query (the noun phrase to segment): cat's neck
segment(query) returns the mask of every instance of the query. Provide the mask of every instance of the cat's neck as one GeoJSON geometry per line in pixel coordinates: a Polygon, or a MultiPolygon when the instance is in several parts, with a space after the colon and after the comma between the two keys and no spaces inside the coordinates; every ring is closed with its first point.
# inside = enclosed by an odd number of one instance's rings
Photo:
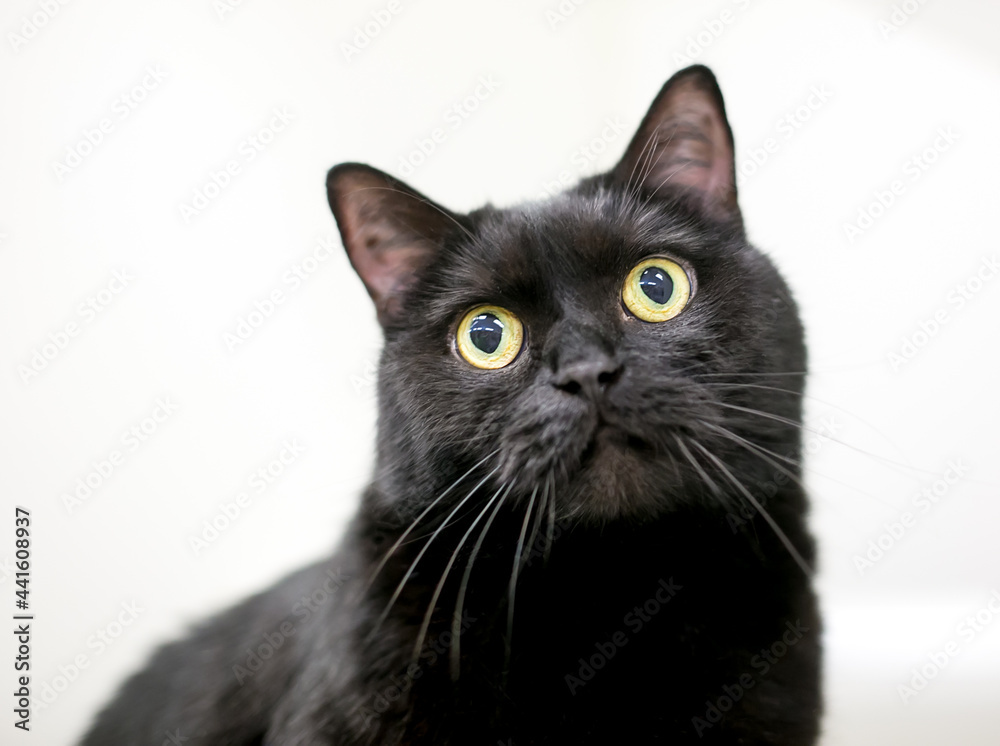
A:
{"type": "MultiPolygon", "coordinates": [[[[405,628],[419,629],[428,613],[430,598],[436,598],[436,608],[429,616],[428,629],[447,629],[451,619],[467,613],[488,619],[491,626],[506,626],[513,600],[515,623],[558,608],[578,621],[599,628],[621,617],[620,612],[656,593],[659,587],[689,586],[688,596],[734,593],[752,578],[759,582],[761,569],[773,568],[776,573],[786,572],[793,559],[771,528],[759,517],[736,524],[723,511],[689,507],[651,521],[632,523],[618,521],[605,526],[576,524],[543,516],[524,527],[523,511],[500,511],[480,540],[486,519],[473,526],[470,517],[440,530],[428,544],[433,528],[413,529],[386,559],[386,553],[403,535],[403,531],[390,532],[375,523],[367,523],[362,535],[369,568],[381,568],[371,591],[372,609],[396,599],[388,616],[405,628]],[[520,548],[520,562],[514,562],[520,548]]],[[[770,502],[784,533],[811,558],[811,543],[794,508],[801,495],[792,487],[770,502]]]]}

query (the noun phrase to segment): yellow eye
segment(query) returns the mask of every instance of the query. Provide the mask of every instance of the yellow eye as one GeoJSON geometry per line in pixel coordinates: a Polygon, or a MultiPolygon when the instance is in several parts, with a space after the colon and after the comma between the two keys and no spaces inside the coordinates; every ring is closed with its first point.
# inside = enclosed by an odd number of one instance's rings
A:
{"type": "Polygon", "coordinates": [[[504,367],[514,360],[522,346],[523,338],[522,324],[513,313],[497,306],[482,305],[471,310],[463,317],[457,331],[457,347],[463,358],[476,367],[486,369],[496,369],[504,367]]]}
{"type": "Polygon", "coordinates": [[[674,261],[661,257],[654,257],[642,261],[631,270],[622,288],[622,299],[627,309],[639,319],[649,322],[661,322],[673,318],[682,311],[689,301],[691,289],[689,280],[683,268],[674,261]]]}

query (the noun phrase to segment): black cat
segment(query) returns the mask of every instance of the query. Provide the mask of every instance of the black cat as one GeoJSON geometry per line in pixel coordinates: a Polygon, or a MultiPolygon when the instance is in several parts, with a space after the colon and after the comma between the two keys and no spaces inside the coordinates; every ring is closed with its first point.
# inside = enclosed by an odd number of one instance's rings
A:
{"type": "Polygon", "coordinates": [[[89,746],[157,744],[183,738],[188,745],[422,744],[468,746],[563,744],[814,744],[821,704],[819,622],[809,577],[814,547],[804,525],[806,502],[799,477],[803,334],[789,291],[770,262],[747,242],[736,198],[733,142],[719,89],[709,69],[697,65],[677,73],[661,90],[618,166],[546,201],[456,215],[370,166],[343,163],[328,173],[328,196],[349,257],[374,301],[386,338],[379,371],[377,467],[346,539],[333,557],[299,572],[201,626],[189,638],[163,647],[101,714],[83,743],[89,746]]]}

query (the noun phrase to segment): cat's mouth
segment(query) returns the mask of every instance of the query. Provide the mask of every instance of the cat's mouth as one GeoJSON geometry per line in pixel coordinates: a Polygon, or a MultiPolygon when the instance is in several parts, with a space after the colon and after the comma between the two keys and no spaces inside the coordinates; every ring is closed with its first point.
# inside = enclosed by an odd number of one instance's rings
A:
{"type": "Polygon", "coordinates": [[[564,492],[560,491],[560,503],[565,506],[566,514],[580,519],[604,521],[627,515],[632,516],[650,515],[656,511],[657,501],[649,498],[664,478],[654,441],[635,434],[622,426],[602,420],[592,431],[579,457],[577,470],[568,474],[564,492]],[[653,478],[653,472],[660,474],[659,478],[653,478]]]}
{"type": "Polygon", "coordinates": [[[580,461],[581,467],[585,468],[596,462],[602,457],[613,452],[627,451],[639,456],[651,454],[655,448],[649,442],[619,427],[606,422],[602,419],[598,424],[581,454],[580,461]]]}
{"type": "Polygon", "coordinates": [[[667,495],[677,492],[680,477],[663,458],[670,454],[665,447],[662,429],[647,433],[613,408],[581,407],[576,410],[564,409],[555,416],[540,408],[525,413],[512,428],[504,433],[501,482],[516,481],[529,487],[524,494],[531,494],[530,485],[545,483],[555,490],[557,514],[575,519],[604,521],[625,515],[636,516],[654,514],[667,495]]]}

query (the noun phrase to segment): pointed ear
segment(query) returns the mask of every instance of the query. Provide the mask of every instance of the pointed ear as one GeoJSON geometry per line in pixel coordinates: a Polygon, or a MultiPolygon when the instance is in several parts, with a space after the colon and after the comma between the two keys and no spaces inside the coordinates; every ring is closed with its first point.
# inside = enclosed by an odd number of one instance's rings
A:
{"type": "Polygon", "coordinates": [[[384,327],[399,319],[402,311],[402,296],[415,280],[418,272],[435,258],[441,249],[443,236],[456,225],[456,217],[398,180],[376,169],[362,164],[346,163],[330,169],[327,180],[328,201],[338,225],[350,262],[359,275],[375,304],[380,324],[384,327]]]}
{"type": "Polygon", "coordinates": [[[726,117],[723,99],[714,75],[706,66],[694,65],[678,72],[665,84],[653,102],[622,159],[612,172],[614,180],[631,188],[636,186],[646,193],[662,193],[677,187],[692,191],[706,212],[717,218],[739,218],[735,177],[733,137],[726,117]]]}

